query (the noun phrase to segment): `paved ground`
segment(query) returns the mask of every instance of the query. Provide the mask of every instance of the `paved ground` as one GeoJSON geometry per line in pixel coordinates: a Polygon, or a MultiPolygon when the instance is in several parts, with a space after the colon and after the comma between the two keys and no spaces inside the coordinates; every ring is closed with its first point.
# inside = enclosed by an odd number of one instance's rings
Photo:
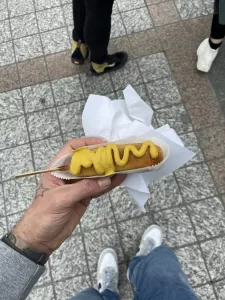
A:
{"type": "Polygon", "coordinates": [[[118,251],[121,273],[121,292],[124,299],[132,299],[133,292],[125,277],[127,263],[135,252],[141,235],[146,227],[154,222],[160,224],[165,232],[165,243],[175,249],[192,284],[203,300],[225,299],[225,267],[224,263],[225,235],[225,172],[225,86],[224,82],[225,66],[225,47],[223,47],[214,67],[208,76],[198,73],[195,68],[196,62],[196,48],[202,39],[208,36],[212,10],[212,0],[176,0],[172,1],[152,0],[117,0],[113,17],[112,39],[110,43],[110,52],[117,49],[129,51],[130,60],[124,70],[99,78],[89,78],[84,74],[88,67],[78,68],[70,63],[69,53],[72,24],[70,0],[19,0],[1,0],[0,7],[0,185],[0,233],[2,234],[16,222],[31,201],[36,182],[34,178],[15,181],[9,180],[12,173],[44,167],[49,160],[65,141],[76,136],[82,136],[81,113],[87,97],[90,93],[105,94],[114,99],[121,95],[121,91],[130,82],[148,103],[154,108],[157,126],[168,123],[179,133],[186,145],[199,154],[186,166],[167,178],[150,187],[152,197],[148,202],[146,214],[139,214],[125,191],[118,189],[101,199],[95,200],[73,236],[51,258],[45,275],[38,283],[29,299],[62,300],[91,285],[96,286],[95,272],[98,255],[104,247],[113,247],[118,251]]]}

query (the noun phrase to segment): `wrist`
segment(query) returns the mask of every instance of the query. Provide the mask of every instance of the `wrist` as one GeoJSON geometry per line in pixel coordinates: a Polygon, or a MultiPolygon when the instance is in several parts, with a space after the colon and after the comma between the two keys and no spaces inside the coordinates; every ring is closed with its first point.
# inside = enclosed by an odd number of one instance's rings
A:
{"type": "Polygon", "coordinates": [[[16,227],[13,228],[11,232],[14,236],[15,238],[15,246],[22,251],[25,249],[29,249],[37,253],[44,253],[50,256],[52,254],[53,250],[39,241],[36,240],[33,234],[31,234],[21,228],[20,227],[18,223],[16,226],[16,227]]]}
{"type": "Polygon", "coordinates": [[[27,248],[28,244],[25,243],[19,239],[17,239],[15,235],[11,232],[7,234],[1,239],[7,246],[8,246],[17,252],[21,255],[32,261],[37,264],[44,266],[48,260],[49,259],[49,255],[43,252],[38,252],[28,247],[27,248]]]}

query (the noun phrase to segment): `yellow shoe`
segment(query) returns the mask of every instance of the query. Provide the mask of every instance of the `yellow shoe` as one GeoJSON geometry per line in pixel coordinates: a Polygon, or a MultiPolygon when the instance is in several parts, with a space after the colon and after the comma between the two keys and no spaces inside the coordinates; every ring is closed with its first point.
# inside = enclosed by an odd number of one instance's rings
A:
{"type": "Polygon", "coordinates": [[[128,56],[126,52],[118,52],[112,55],[108,55],[106,60],[107,61],[102,64],[98,64],[93,62],[91,62],[91,68],[90,70],[92,74],[98,76],[104,74],[104,73],[117,70],[123,67],[126,63],[128,59],[128,56]]]}
{"type": "Polygon", "coordinates": [[[78,42],[73,40],[72,43],[72,54],[71,59],[73,63],[79,65],[84,64],[85,59],[87,59],[89,54],[88,48],[86,44],[79,41],[78,42]]]}

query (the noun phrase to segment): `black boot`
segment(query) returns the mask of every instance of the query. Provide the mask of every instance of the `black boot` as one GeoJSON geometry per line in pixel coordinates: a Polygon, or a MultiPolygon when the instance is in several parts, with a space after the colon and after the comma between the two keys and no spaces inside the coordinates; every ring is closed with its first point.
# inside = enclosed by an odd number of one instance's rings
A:
{"type": "Polygon", "coordinates": [[[112,55],[108,55],[106,60],[103,64],[99,64],[92,62],[91,63],[91,68],[90,70],[92,74],[98,76],[111,71],[115,71],[123,67],[126,63],[128,59],[128,54],[125,52],[118,52],[112,55]]]}

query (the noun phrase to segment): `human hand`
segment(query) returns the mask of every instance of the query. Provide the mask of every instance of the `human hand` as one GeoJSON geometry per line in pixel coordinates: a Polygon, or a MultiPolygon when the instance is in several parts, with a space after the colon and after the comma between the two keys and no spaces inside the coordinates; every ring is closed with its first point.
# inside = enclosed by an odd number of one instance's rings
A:
{"type": "MultiPolygon", "coordinates": [[[[125,178],[123,175],[116,175],[111,178],[108,177],[96,179],[86,179],[67,182],[53,176],[50,173],[42,174],[42,176],[33,201],[23,217],[17,224],[12,231],[17,240],[16,245],[21,249],[29,248],[35,251],[50,254],[58,248],[73,232],[87,208],[92,198],[98,197],[106,193],[122,183],[125,178]]],[[[82,139],[74,139],[69,141],[54,158],[48,166],[49,168],[56,160],[70,152],[74,149],[94,144],[99,144],[105,142],[101,139],[95,138],[86,138],[82,139]]]]}

